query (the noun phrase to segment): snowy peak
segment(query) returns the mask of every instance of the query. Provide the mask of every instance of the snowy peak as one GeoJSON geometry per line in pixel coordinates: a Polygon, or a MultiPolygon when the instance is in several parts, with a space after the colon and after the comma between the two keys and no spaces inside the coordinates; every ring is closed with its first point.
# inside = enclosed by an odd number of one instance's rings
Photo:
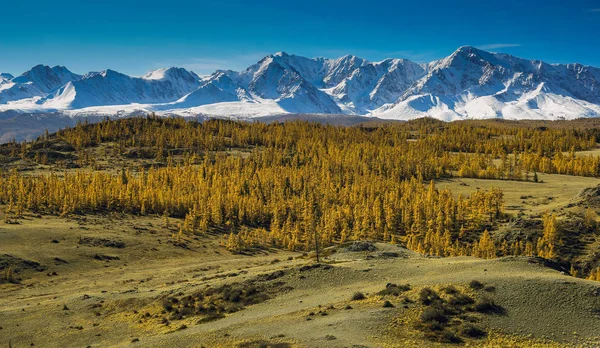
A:
{"type": "Polygon", "coordinates": [[[354,113],[363,114],[369,113],[374,110],[386,104],[394,102],[400,98],[406,90],[425,74],[425,67],[405,59],[387,59],[380,62],[371,63],[364,60],[359,61],[355,58],[345,59],[343,57],[340,62],[353,62],[360,65],[351,71],[348,77],[346,77],[329,92],[338,100],[346,105],[346,107],[354,113]]]}
{"type": "Polygon", "coordinates": [[[64,67],[56,66],[52,68],[44,65],[37,65],[28,71],[17,77],[13,77],[9,74],[4,74],[0,79],[0,104],[22,100],[40,98],[55,90],[61,86],[67,83],[81,78],[81,76],[74,74],[64,67]]]}
{"type": "Polygon", "coordinates": [[[286,111],[296,113],[302,112],[315,113],[340,113],[341,109],[330,96],[317,88],[314,84],[320,84],[324,59],[310,59],[281,52],[274,55],[267,56],[244,72],[239,80],[240,87],[246,89],[251,95],[261,99],[273,99],[286,111]]]}
{"type": "Polygon", "coordinates": [[[326,87],[333,87],[349,76],[359,67],[368,63],[368,61],[352,55],[348,55],[337,59],[313,58],[308,58],[291,54],[284,52],[279,52],[272,55],[267,56],[254,65],[249,67],[247,71],[255,73],[269,68],[269,66],[275,64],[284,70],[288,70],[298,75],[303,79],[319,88],[326,87]]]}
{"type": "Polygon", "coordinates": [[[246,95],[244,90],[228,75],[233,72],[218,71],[202,81],[200,87],[173,103],[166,105],[160,108],[167,109],[173,109],[192,108],[209,104],[228,102],[233,102],[246,99],[246,95]]]}
{"type": "Polygon", "coordinates": [[[447,120],[467,118],[486,118],[493,117],[518,118],[566,118],[600,116],[600,95],[597,84],[600,79],[599,69],[575,64],[564,65],[558,64],[549,64],[536,60],[531,61],[505,54],[487,52],[468,46],[463,46],[445,58],[430,64],[429,73],[417,82],[394,104],[384,106],[379,112],[389,117],[428,115],[447,120]]]}
{"type": "Polygon", "coordinates": [[[536,89],[539,84],[544,83],[546,88],[562,94],[594,103],[600,102],[600,94],[598,88],[600,78],[599,69],[578,64],[569,64],[565,65],[557,64],[552,65],[538,60],[531,61],[505,54],[491,53],[468,46],[462,46],[448,57],[433,63],[430,73],[410,93],[431,93],[458,96],[471,93],[475,96],[501,94],[505,97],[519,95],[536,89]]]}
{"type": "Polygon", "coordinates": [[[83,108],[92,106],[119,105],[138,103],[166,103],[179,99],[200,86],[199,78],[194,74],[179,68],[172,68],[164,70],[152,72],[141,78],[131,77],[113,70],[109,69],[103,71],[86,74],[82,78],[64,86],[56,92],[41,100],[41,104],[54,106],[58,105],[69,108],[83,108]]]}
{"type": "Polygon", "coordinates": [[[59,79],[64,83],[77,80],[81,78],[83,76],[76,74],[73,73],[65,67],[63,66],[55,66],[50,69],[59,77],[59,79]]]}
{"type": "Polygon", "coordinates": [[[337,85],[345,79],[351,76],[352,72],[364,65],[368,64],[368,61],[358,57],[351,55],[347,55],[334,60],[328,60],[325,65],[325,75],[323,79],[324,84],[329,87],[337,85]]]}
{"type": "Polygon", "coordinates": [[[567,118],[600,116],[600,69],[579,64],[550,64],[537,60],[528,60],[506,54],[489,52],[470,46],[462,46],[445,58],[424,64],[393,58],[372,62],[356,56],[348,55],[334,59],[322,58],[309,58],[283,52],[268,55],[243,71],[220,70],[201,78],[194,73],[177,67],[154,70],[141,77],[132,77],[110,69],[79,76],[60,66],[51,67],[39,65],[15,78],[8,74],[0,74],[0,110],[69,110],[74,113],[106,110],[110,113],[127,113],[127,110],[142,110],[187,115],[197,114],[227,116],[245,115],[258,116],[276,113],[338,113],[366,115],[398,119],[431,116],[446,120],[470,118],[567,118]]]}
{"type": "Polygon", "coordinates": [[[255,80],[266,72],[277,70],[285,71],[297,75],[301,78],[306,80],[314,84],[318,84],[321,78],[320,74],[323,64],[323,59],[312,59],[300,56],[288,54],[284,52],[279,52],[275,54],[267,56],[256,64],[250,67],[248,71],[253,72],[253,80],[255,80]]]}
{"type": "Polygon", "coordinates": [[[72,73],[64,67],[56,66],[54,68],[44,65],[36,65],[30,70],[17,77],[12,80],[14,83],[25,84],[29,83],[37,88],[42,92],[49,92],[63,85],[68,82],[81,78],[81,76],[72,73]]]}
{"type": "Polygon", "coordinates": [[[172,81],[179,80],[186,81],[190,83],[194,83],[200,79],[196,74],[185,69],[176,67],[169,68],[164,68],[152,71],[141,77],[147,80],[168,80],[172,81]]]}
{"type": "Polygon", "coordinates": [[[168,70],[173,69],[174,68],[162,68],[147,73],[141,78],[148,80],[161,80],[165,79],[165,75],[166,75],[168,70]]]}

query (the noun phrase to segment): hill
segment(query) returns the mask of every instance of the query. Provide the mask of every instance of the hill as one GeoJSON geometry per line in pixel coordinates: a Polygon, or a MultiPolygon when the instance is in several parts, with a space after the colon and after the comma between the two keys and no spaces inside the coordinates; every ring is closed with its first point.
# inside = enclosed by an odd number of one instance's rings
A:
{"type": "Polygon", "coordinates": [[[0,344],[16,346],[173,346],[275,347],[520,346],[595,346],[600,344],[597,328],[600,323],[600,247],[598,218],[600,214],[598,130],[594,119],[571,121],[466,121],[445,123],[430,118],[398,123],[379,122],[340,126],[299,121],[260,123],[207,120],[201,123],[178,118],[142,117],[76,125],[28,142],[10,142],[0,147],[0,344]]]}

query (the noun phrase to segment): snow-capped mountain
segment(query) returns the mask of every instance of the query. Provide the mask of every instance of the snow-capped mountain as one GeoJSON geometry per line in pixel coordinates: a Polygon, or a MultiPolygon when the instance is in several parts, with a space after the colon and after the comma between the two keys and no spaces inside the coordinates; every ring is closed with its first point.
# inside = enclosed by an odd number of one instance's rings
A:
{"type": "Polygon", "coordinates": [[[10,82],[14,77],[14,76],[8,73],[0,73],[0,84],[2,84],[10,82]]]}
{"type": "Polygon", "coordinates": [[[408,119],[424,116],[431,116],[446,120],[473,118],[537,118],[550,119],[600,116],[600,69],[578,64],[550,64],[535,60],[527,60],[505,54],[488,52],[464,45],[445,58],[429,63],[415,63],[405,59],[388,59],[375,63],[350,55],[336,59],[308,58],[281,52],[267,56],[243,71],[220,70],[204,78],[182,68],[159,69],[140,77],[131,77],[112,70],[77,75],[62,67],[37,66],[18,77],[0,73],[0,111],[59,112],[72,116],[83,115],[125,115],[136,112],[152,112],[190,116],[261,116],[302,113],[367,115],[393,119],[408,119]]]}
{"type": "Polygon", "coordinates": [[[6,73],[0,73],[0,91],[11,87],[12,85],[11,81],[14,77],[10,74],[6,73]]]}
{"type": "Polygon", "coordinates": [[[30,70],[17,77],[11,75],[6,73],[1,74],[0,81],[0,103],[7,103],[13,101],[30,98],[41,97],[48,94],[51,91],[71,81],[78,80],[82,76],[74,74],[64,67],[60,66],[51,67],[42,65],[37,65],[30,70]]]}
{"type": "Polygon", "coordinates": [[[12,79],[12,82],[18,84],[29,84],[36,87],[42,92],[48,92],[67,83],[67,82],[77,80],[82,77],[73,73],[63,66],[56,66],[52,68],[42,65],[37,65],[30,70],[17,77],[12,79]]]}
{"type": "Polygon", "coordinates": [[[171,68],[154,71],[140,78],[131,77],[109,69],[98,73],[90,73],[75,81],[71,81],[37,102],[40,105],[58,108],[73,109],[84,108],[92,106],[119,105],[136,103],[141,104],[150,104],[165,103],[176,100],[189,93],[200,86],[199,77],[195,74],[180,68],[171,68]]]}
{"type": "Polygon", "coordinates": [[[399,114],[417,116],[430,115],[441,119],[450,120],[464,118],[487,118],[498,117],[515,119],[526,118],[546,118],[553,119],[561,117],[570,118],[600,116],[600,69],[577,64],[553,65],[535,60],[531,61],[504,54],[491,53],[466,46],[460,48],[448,57],[429,64],[429,74],[414,83],[395,103],[386,105],[377,111],[379,115],[390,119],[399,114]]]}
{"type": "Polygon", "coordinates": [[[330,90],[331,95],[339,102],[348,108],[352,113],[363,114],[373,111],[386,104],[394,102],[400,98],[409,87],[417,80],[425,75],[426,67],[404,59],[387,59],[381,62],[365,64],[352,71],[350,75],[341,80],[339,84],[330,90]]]}

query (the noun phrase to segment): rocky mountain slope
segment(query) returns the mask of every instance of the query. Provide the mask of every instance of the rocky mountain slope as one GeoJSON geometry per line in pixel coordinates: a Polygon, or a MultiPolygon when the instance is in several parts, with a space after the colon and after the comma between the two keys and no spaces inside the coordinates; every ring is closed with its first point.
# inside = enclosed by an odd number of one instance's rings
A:
{"type": "Polygon", "coordinates": [[[505,54],[488,52],[464,45],[444,59],[424,64],[402,59],[387,59],[380,62],[372,62],[350,55],[336,59],[308,58],[281,52],[266,57],[243,71],[220,70],[204,78],[182,68],[159,69],[140,77],[132,77],[110,70],[79,75],[72,73],[64,67],[37,66],[17,77],[7,74],[0,74],[0,111],[35,112],[59,112],[70,116],[93,115],[125,115],[142,112],[153,112],[186,116],[228,116],[255,117],[289,113],[338,114],[360,115],[403,120],[426,116],[447,120],[474,118],[553,119],[600,116],[600,69],[579,64],[550,64],[536,60],[528,60],[505,54]]]}

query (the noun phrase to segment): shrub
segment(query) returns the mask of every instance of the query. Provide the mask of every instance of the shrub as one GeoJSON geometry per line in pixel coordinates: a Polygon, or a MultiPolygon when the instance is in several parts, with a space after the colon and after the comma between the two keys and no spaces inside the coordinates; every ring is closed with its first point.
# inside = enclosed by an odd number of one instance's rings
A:
{"type": "Polygon", "coordinates": [[[393,308],[395,307],[391,302],[386,300],[383,305],[383,308],[393,308]]]}
{"type": "Polygon", "coordinates": [[[173,306],[170,301],[166,300],[164,300],[163,303],[163,308],[167,311],[169,312],[173,310],[173,306]]]}
{"type": "Polygon", "coordinates": [[[482,313],[487,313],[502,314],[505,312],[504,308],[503,308],[495,303],[491,298],[487,297],[483,297],[475,303],[475,311],[482,313]]]}
{"type": "Polygon", "coordinates": [[[419,300],[422,304],[426,305],[430,305],[435,302],[439,302],[441,299],[437,293],[433,290],[430,288],[425,287],[421,290],[419,294],[419,300]]]}
{"type": "Polygon", "coordinates": [[[357,301],[365,299],[367,297],[361,292],[355,292],[352,296],[351,300],[353,301],[357,301]]]}
{"type": "Polygon", "coordinates": [[[446,294],[455,294],[459,292],[457,288],[452,285],[450,285],[442,289],[446,294]]]}
{"type": "Polygon", "coordinates": [[[411,288],[409,284],[402,285],[398,286],[397,284],[389,283],[388,282],[385,289],[378,292],[378,295],[382,296],[391,295],[395,296],[399,296],[401,292],[409,291],[411,288]]]}
{"type": "Polygon", "coordinates": [[[438,335],[438,340],[436,341],[443,343],[453,343],[457,344],[462,342],[462,339],[461,339],[454,333],[446,329],[441,331],[438,335]]]}
{"type": "Polygon", "coordinates": [[[474,338],[478,338],[485,337],[487,334],[484,330],[477,326],[470,323],[464,323],[460,329],[460,334],[464,336],[474,338]]]}
{"type": "Polygon", "coordinates": [[[228,301],[236,303],[241,301],[242,294],[242,290],[238,288],[234,288],[229,291],[225,291],[223,294],[223,298],[228,301]]]}
{"type": "Polygon", "coordinates": [[[406,284],[402,285],[399,285],[398,288],[400,290],[404,292],[404,291],[408,291],[412,289],[411,288],[410,284],[406,284]]]}
{"type": "Polygon", "coordinates": [[[199,320],[198,320],[197,324],[201,324],[217,320],[225,317],[225,315],[220,313],[216,313],[218,314],[212,314],[203,318],[199,320]]]}
{"type": "Polygon", "coordinates": [[[463,306],[468,305],[474,303],[474,300],[469,296],[464,294],[458,293],[454,293],[453,296],[448,299],[448,303],[453,306],[463,306]]]}
{"type": "Polygon", "coordinates": [[[447,329],[440,326],[429,325],[427,328],[430,332],[425,332],[425,338],[431,341],[443,343],[450,343],[457,344],[463,341],[453,332],[447,329]]]}
{"type": "Polygon", "coordinates": [[[484,288],[484,284],[479,281],[475,280],[473,280],[469,283],[469,287],[474,290],[479,290],[484,288]]]}
{"type": "Polygon", "coordinates": [[[420,317],[421,321],[426,323],[431,322],[436,322],[442,324],[447,323],[449,320],[448,316],[446,316],[443,310],[436,308],[426,308],[422,313],[420,317]]]}

